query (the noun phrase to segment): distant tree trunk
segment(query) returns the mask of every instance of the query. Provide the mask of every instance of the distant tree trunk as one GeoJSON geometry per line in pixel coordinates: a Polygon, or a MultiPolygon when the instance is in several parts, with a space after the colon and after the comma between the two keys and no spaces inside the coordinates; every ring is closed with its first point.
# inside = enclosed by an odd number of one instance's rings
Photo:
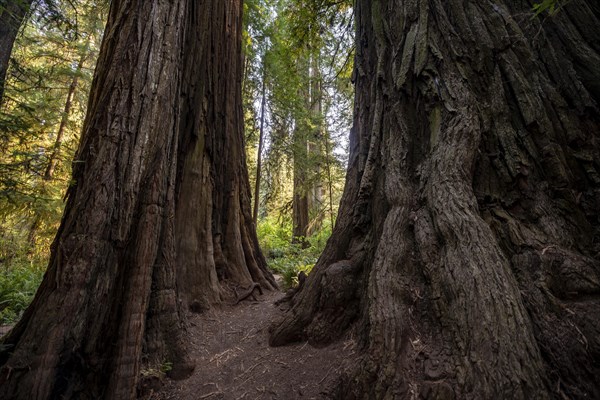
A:
{"type": "Polygon", "coordinates": [[[292,219],[293,226],[292,235],[292,243],[300,244],[304,247],[308,247],[308,242],[305,238],[308,236],[310,203],[309,202],[310,185],[309,180],[309,160],[310,146],[309,142],[310,130],[309,120],[311,115],[310,80],[310,58],[305,57],[300,59],[302,79],[307,81],[309,86],[300,88],[298,95],[303,105],[295,114],[295,124],[292,137],[293,176],[292,219]]]}
{"type": "Polygon", "coordinates": [[[325,151],[325,159],[327,178],[327,185],[329,201],[329,214],[332,231],[335,224],[335,219],[333,203],[333,185],[332,170],[331,161],[333,156],[330,141],[329,135],[325,133],[324,137],[325,151]]]}
{"type": "Polygon", "coordinates": [[[553,18],[532,18],[531,2],[511,1],[422,0],[395,4],[378,0],[358,0],[355,9],[357,21],[356,99],[347,182],[334,233],[303,289],[292,299],[291,310],[272,327],[271,344],[278,345],[301,339],[323,344],[337,339],[353,325],[365,358],[338,386],[338,398],[349,399],[565,399],[600,398],[600,149],[600,2],[589,0],[569,2],[553,18]]]}
{"type": "Polygon", "coordinates": [[[178,191],[176,232],[178,277],[181,299],[185,305],[196,311],[201,311],[222,300],[224,286],[219,283],[225,281],[236,286],[246,288],[256,282],[264,289],[274,289],[276,285],[259,247],[251,210],[251,192],[245,158],[241,86],[243,58],[241,52],[242,0],[210,0],[201,5],[191,4],[189,13],[190,27],[184,62],[183,106],[181,112],[181,149],[186,153],[178,168],[183,181],[178,191]]]}
{"type": "MultiPolygon", "coordinates": [[[[73,99],[78,83],[83,64],[88,54],[83,54],[80,58],[76,67],[75,73],[70,84],[67,92],[67,96],[58,129],[56,135],[55,142],[52,148],[44,174],[43,181],[48,182],[53,181],[55,170],[58,164],[65,131],[69,118],[73,99]]],[[[42,222],[42,216],[37,212],[30,227],[28,235],[28,242],[32,250],[36,247],[38,232],[42,222]]],[[[42,188],[43,193],[46,188],[42,188]]]]}
{"type": "Polygon", "coordinates": [[[323,141],[322,92],[321,78],[319,62],[319,57],[313,54],[310,58],[310,112],[313,128],[308,141],[308,157],[310,161],[306,172],[311,174],[310,180],[310,195],[308,199],[309,217],[309,224],[307,234],[312,235],[321,228],[323,219],[322,194],[321,164],[323,148],[323,141]]]}
{"type": "Polygon", "coordinates": [[[20,28],[24,22],[33,1],[34,0],[0,0],[0,105],[2,104],[7,70],[14,43],[20,28]]]}
{"type": "Polygon", "coordinates": [[[55,170],[57,166],[66,128],[70,115],[74,95],[78,85],[79,77],[85,61],[88,55],[86,50],[86,54],[82,54],[77,64],[74,75],[68,89],[67,95],[58,130],[56,136],[54,145],[48,161],[48,164],[44,174],[44,180],[49,181],[53,179],[55,170]]]}
{"type": "Polygon", "coordinates": [[[306,134],[300,127],[296,127],[294,132],[293,145],[293,189],[292,208],[293,232],[292,243],[300,244],[304,247],[308,247],[308,243],[306,239],[308,235],[309,217],[309,200],[307,186],[307,161],[308,155],[306,134]]]}
{"type": "Polygon", "coordinates": [[[265,112],[266,100],[266,63],[263,62],[262,88],[261,93],[261,101],[259,135],[259,139],[257,155],[256,180],[255,183],[254,199],[253,220],[255,225],[257,225],[259,207],[260,203],[260,191],[262,162],[262,158],[264,135],[265,112]]]}

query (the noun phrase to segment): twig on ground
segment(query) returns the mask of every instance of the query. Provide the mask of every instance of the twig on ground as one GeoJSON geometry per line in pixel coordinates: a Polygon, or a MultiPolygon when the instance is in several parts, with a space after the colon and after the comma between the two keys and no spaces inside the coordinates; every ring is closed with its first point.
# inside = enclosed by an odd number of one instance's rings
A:
{"type": "Polygon", "coordinates": [[[214,391],[216,392],[212,392],[205,395],[201,396],[198,398],[199,400],[206,399],[213,396],[223,394],[223,392],[219,391],[214,391]]]}
{"type": "Polygon", "coordinates": [[[319,382],[319,384],[323,383],[323,381],[325,381],[329,375],[330,373],[333,369],[333,367],[330,367],[326,374],[325,375],[319,382]]]}

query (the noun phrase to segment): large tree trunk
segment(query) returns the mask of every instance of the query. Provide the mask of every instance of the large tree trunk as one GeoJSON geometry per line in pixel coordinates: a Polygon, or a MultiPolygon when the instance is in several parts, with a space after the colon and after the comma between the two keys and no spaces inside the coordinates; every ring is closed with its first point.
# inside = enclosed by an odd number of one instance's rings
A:
{"type": "Polygon", "coordinates": [[[0,104],[2,104],[7,70],[14,43],[20,28],[24,21],[34,0],[1,0],[0,3],[0,104]]]}
{"type": "Polygon", "coordinates": [[[178,279],[181,298],[185,305],[196,311],[201,311],[222,300],[226,286],[245,289],[256,282],[264,289],[274,289],[276,285],[259,248],[251,210],[251,193],[244,152],[241,86],[243,60],[241,52],[242,0],[209,0],[200,4],[192,3],[188,16],[191,23],[186,49],[181,132],[182,149],[187,153],[179,167],[183,181],[178,194],[177,221],[178,279]]]}
{"type": "Polygon", "coordinates": [[[292,243],[300,244],[303,247],[308,247],[309,243],[306,239],[309,235],[310,211],[310,203],[312,166],[310,160],[311,147],[310,143],[311,131],[310,120],[312,112],[311,97],[311,85],[310,58],[308,55],[300,56],[300,78],[302,82],[304,79],[309,86],[300,88],[298,95],[301,100],[294,114],[295,120],[295,126],[292,135],[293,174],[292,221],[293,225],[292,236],[292,243]],[[299,105],[303,103],[303,107],[299,105]]]}
{"type": "Polygon", "coordinates": [[[366,358],[349,377],[340,381],[339,398],[518,399],[600,398],[600,388],[600,178],[600,3],[591,0],[570,2],[554,18],[532,20],[531,3],[518,1],[423,0],[399,3],[359,0],[357,6],[356,106],[347,183],[334,234],[303,289],[293,298],[290,311],[273,326],[271,341],[275,346],[306,337],[314,343],[330,343],[354,325],[366,358]]]}
{"type": "MultiPolygon", "coordinates": [[[[91,94],[83,135],[73,168],[73,185],[69,190],[65,214],[53,246],[49,269],[33,302],[15,328],[3,339],[0,357],[0,398],[17,399],[81,398],[86,399],[133,399],[142,367],[160,368],[166,361],[173,364],[172,376],[185,376],[193,367],[187,360],[180,342],[182,327],[179,293],[187,299],[196,289],[183,280],[190,275],[210,283],[215,270],[201,270],[202,265],[221,265],[240,284],[258,282],[267,289],[275,285],[259,250],[250,211],[250,190],[244,161],[241,110],[240,1],[146,1],[113,1],[91,94]],[[189,253],[195,262],[176,267],[189,253]],[[192,235],[206,229],[211,236],[192,235]],[[195,246],[190,254],[182,242],[195,246]]],[[[219,288],[205,295],[216,297],[219,288]]]]}

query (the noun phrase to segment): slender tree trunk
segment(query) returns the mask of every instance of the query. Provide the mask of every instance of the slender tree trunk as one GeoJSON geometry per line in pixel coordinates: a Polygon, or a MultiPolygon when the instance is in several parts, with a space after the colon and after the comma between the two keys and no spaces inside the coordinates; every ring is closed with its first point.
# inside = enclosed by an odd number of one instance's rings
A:
{"type": "Polygon", "coordinates": [[[292,243],[299,243],[304,247],[308,247],[308,243],[306,239],[308,235],[309,219],[309,200],[307,186],[307,160],[308,156],[307,143],[305,133],[301,131],[301,128],[296,127],[294,133],[294,155],[293,153],[294,160],[293,196],[292,203],[293,236],[292,243]]]}
{"type": "Polygon", "coordinates": [[[33,1],[34,0],[1,0],[0,3],[0,105],[2,104],[7,70],[14,43],[20,28],[24,22],[33,1]]]}
{"type": "MultiPolygon", "coordinates": [[[[77,87],[80,73],[84,62],[88,55],[89,54],[83,54],[79,59],[74,76],[68,89],[67,96],[56,137],[43,178],[44,184],[42,187],[42,193],[45,193],[45,184],[53,180],[56,167],[58,165],[60,153],[66,127],[70,114],[74,94],[77,87]]],[[[42,216],[37,213],[30,227],[28,235],[28,242],[32,250],[35,248],[39,229],[42,222],[42,216]]]]}
{"type": "Polygon", "coordinates": [[[327,173],[328,185],[329,209],[329,214],[330,218],[331,228],[333,230],[335,223],[335,218],[333,204],[333,182],[331,169],[331,165],[332,151],[330,147],[330,139],[328,134],[324,134],[325,152],[325,160],[327,173]]]}
{"type": "Polygon", "coordinates": [[[255,283],[268,290],[277,287],[259,247],[251,210],[251,193],[245,157],[243,129],[242,98],[242,57],[241,50],[242,0],[210,0],[201,4],[191,3],[188,18],[191,22],[186,47],[184,65],[183,106],[181,112],[181,149],[186,152],[179,166],[182,183],[178,190],[176,235],[177,241],[177,273],[182,303],[195,311],[201,311],[222,300],[224,295],[233,295],[224,290],[232,285],[246,288],[255,283]],[[231,285],[221,285],[225,281],[231,285]]]}
{"type": "Polygon", "coordinates": [[[186,374],[191,370],[179,341],[182,326],[176,297],[174,228],[176,173],[178,156],[179,106],[183,38],[186,1],[156,1],[113,1],[92,88],[80,146],[73,167],[73,184],[68,191],[68,198],[61,226],[53,245],[48,270],[34,300],[20,321],[2,341],[3,351],[0,355],[0,397],[8,399],[53,399],[57,398],[134,399],[142,365],[142,353],[146,362],[156,365],[168,361],[174,364],[174,374],[186,374]]]}
{"type": "Polygon", "coordinates": [[[260,121],[259,136],[259,142],[257,154],[257,159],[256,178],[254,196],[254,201],[253,220],[255,225],[257,225],[258,215],[260,200],[260,191],[262,158],[264,135],[265,110],[266,102],[266,63],[263,62],[263,72],[262,81],[260,121]]]}
{"type": "Polygon", "coordinates": [[[78,61],[74,75],[68,90],[64,108],[53,148],[49,158],[47,167],[44,176],[44,180],[49,181],[53,179],[55,170],[58,163],[61,149],[64,137],[65,130],[69,119],[73,99],[78,83],[80,74],[88,54],[83,54],[78,61]]]}
{"type": "Polygon", "coordinates": [[[600,397],[600,254],[600,53],[600,3],[589,0],[570,2],[552,19],[532,18],[530,2],[507,0],[493,2],[424,0],[394,4],[378,0],[356,2],[357,34],[355,123],[350,138],[349,172],[335,231],[303,289],[292,300],[290,312],[274,325],[270,343],[277,345],[304,338],[322,345],[338,338],[351,326],[355,326],[365,358],[346,379],[340,379],[338,398],[347,399],[421,398],[432,399],[579,399],[600,397]]]}
{"type": "Polygon", "coordinates": [[[310,195],[308,199],[309,207],[309,223],[307,234],[311,235],[321,228],[323,218],[322,193],[321,165],[324,134],[323,136],[322,96],[321,77],[319,67],[319,56],[313,54],[310,58],[310,70],[309,74],[310,88],[310,113],[312,122],[314,128],[309,137],[308,144],[308,154],[309,162],[307,166],[307,174],[310,174],[310,195]]]}

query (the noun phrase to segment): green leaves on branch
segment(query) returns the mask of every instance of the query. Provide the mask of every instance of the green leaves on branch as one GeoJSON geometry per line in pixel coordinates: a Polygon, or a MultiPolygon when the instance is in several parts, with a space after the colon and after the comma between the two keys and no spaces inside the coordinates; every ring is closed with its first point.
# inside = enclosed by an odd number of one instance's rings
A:
{"type": "Polygon", "coordinates": [[[546,10],[550,15],[555,15],[561,8],[569,2],[568,0],[564,1],[556,0],[543,0],[542,2],[538,3],[533,6],[533,10],[535,14],[534,16],[537,16],[546,10]]]}

